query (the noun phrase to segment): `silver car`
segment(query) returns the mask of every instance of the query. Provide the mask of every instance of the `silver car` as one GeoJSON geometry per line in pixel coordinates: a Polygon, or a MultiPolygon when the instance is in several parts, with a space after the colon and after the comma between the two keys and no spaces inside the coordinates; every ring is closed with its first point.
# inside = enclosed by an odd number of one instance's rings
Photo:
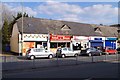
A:
{"type": "Polygon", "coordinates": [[[89,55],[87,56],[99,55],[99,56],[102,55],[102,51],[95,48],[88,48],[84,50],[82,50],[80,55],[89,55]]]}
{"type": "Polygon", "coordinates": [[[81,53],[71,50],[70,48],[65,47],[63,48],[58,48],[56,52],[56,56],[58,57],[62,57],[63,58],[67,56],[77,56],[81,53]]]}
{"type": "Polygon", "coordinates": [[[36,58],[42,57],[46,57],[50,58],[50,59],[54,57],[56,55],[52,52],[48,51],[43,48],[30,48],[26,53],[27,58],[32,60],[36,58]]]}

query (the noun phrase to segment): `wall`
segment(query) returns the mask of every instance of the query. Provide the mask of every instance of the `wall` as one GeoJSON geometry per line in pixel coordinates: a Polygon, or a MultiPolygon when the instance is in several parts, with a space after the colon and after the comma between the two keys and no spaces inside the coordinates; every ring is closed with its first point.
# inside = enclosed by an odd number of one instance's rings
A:
{"type": "Polygon", "coordinates": [[[10,39],[10,43],[11,51],[17,53],[19,53],[19,47],[18,40],[18,36],[19,32],[18,31],[17,24],[14,24],[13,28],[12,35],[10,39]]]}

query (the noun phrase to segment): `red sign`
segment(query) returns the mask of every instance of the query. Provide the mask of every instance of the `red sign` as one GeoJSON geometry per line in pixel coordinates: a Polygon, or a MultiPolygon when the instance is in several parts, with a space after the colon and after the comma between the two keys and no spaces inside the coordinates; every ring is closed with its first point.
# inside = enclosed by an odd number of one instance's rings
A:
{"type": "Polygon", "coordinates": [[[61,40],[59,41],[64,40],[71,40],[71,36],[67,36],[66,34],[66,36],[62,35],[50,35],[50,40],[52,41],[57,40],[61,40]]]}

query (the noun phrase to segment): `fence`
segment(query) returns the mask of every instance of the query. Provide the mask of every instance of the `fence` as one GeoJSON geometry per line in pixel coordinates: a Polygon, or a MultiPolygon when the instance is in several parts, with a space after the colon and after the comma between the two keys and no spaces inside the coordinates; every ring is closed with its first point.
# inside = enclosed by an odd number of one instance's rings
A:
{"type": "Polygon", "coordinates": [[[2,64],[2,68],[3,72],[5,70],[10,70],[25,69],[31,69],[35,68],[50,67],[57,67],[62,66],[75,65],[86,64],[90,63],[88,64],[99,62],[115,61],[118,61],[119,57],[120,54],[116,54],[114,55],[110,55],[94,56],[89,57],[87,56],[80,56],[74,57],[58,58],[49,59],[43,58],[45,59],[39,59],[29,60],[24,57],[20,56],[1,56],[2,60],[1,58],[0,61],[2,64]]]}

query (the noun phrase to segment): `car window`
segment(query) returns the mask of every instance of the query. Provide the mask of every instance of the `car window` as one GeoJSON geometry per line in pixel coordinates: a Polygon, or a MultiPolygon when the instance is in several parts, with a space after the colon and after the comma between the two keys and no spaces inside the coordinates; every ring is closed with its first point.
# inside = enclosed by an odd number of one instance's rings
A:
{"type": "Polygon", "coordinates": [[[95,51],[98,50],[94,48],[91,50],[95,51]]]}
{"type": "Polygon", "coordinates": [[[57,51],[60,51],[61,49],[62,48],[58,48],[57,51]]]}
{"type": "Polygon", "coordinates": [[[68,51],[72,51],[69,47],[68,50],[68,51]]]}
{"type": "Polygon", "coordinates": [[[67,51],[67,48],[63,48],[63,51],[67,51]]]}
{"type": "Polygon", "coordinates": [[[94,48],[89,48],[88,50],[92,51],[96,51],[96,49],[94,48]]]}
{"type": "Polygon", "coordinates": [[[43,49],[39,49],[39,52],[43,52],[45,50],[43,49]]]}
{"type": "Polygon", "coordinates": [[[34,49],[34,52],[43,52],[45,50],[43,49],[34,49]]]}

